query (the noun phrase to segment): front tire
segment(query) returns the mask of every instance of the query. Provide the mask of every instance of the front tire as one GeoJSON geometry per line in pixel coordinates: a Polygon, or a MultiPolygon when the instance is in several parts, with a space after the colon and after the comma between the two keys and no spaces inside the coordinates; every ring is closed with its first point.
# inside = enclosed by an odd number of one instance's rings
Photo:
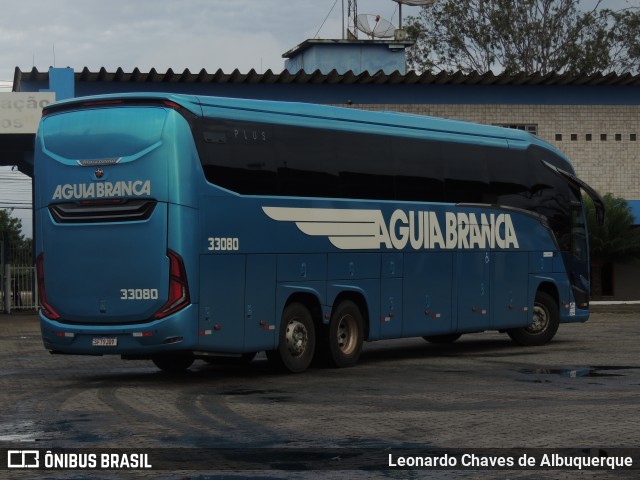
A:
{"type": "Polygon", "coordinates": [[[305,371],[309,366],[314,356],[316,340],[315,328],[312,316],[307,307],[300,303],[292,303],[285,308],[283,313],[280,328],[278,349],[266,352],[270,362],[280,369],[286,370],[292,373],[299,373],[305,371]]]}
{"type": "Polygon", "coordinates": [[[507,330],[508,335],[517,343],[524,346],[539,346],[547,343],[556,335],[559,325],[559,313],[557,303],[553,297],[546,292],[538,291],[535,299],[533,311],[533,323],[528,327],[507,330]]]}

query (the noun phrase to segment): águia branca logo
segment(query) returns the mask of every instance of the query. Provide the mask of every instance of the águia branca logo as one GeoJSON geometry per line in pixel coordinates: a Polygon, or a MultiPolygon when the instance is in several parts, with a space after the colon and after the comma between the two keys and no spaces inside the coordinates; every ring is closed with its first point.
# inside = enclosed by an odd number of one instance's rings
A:
{"type": "Polygon", "coordinates": [[[104,182],[69,184],[57,184],[51,200],[78,200],[108,198],[131,196],[151,196],[151,180],[129,180],[127,181],[104,182]]]}
{"type": "Polygon", "coordinates": [[[313,208],[262,207],[265,214],[273,220],[284,222],[293,222],[301,232],[311,236],[324,236],[338,249],[345,250],[385,248],[399,250],[410,248],[414,250],[441,249],[474,249],[497,248],[501,249],[520,248],[511,215],[504,213],[484,213],[444,212],[444,219],[433,211],[407,211],[397,208],[386,221],[381,210],[371,209],[337,209],[313,208]]]}

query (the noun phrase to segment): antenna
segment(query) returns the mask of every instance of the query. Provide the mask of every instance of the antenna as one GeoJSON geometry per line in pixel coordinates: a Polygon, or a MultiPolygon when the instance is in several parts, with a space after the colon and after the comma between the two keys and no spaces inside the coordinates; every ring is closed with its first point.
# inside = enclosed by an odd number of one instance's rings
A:
{"type": "Polygon", "coordinates": [[[358,35],[356,26],[357,10],[357,0],[348,0],[347,13],[347,22],[346,35],[348,40],[357,39],[357,34],[358,35]]]}
{"type": "Polygon", "coordinates": [[[356,28],[371,37],[371,39],[378,38],[386,38],[393,37],[396,29],[389,21],[384,19],[380,15],[360,14],[356,18],[356,28]]]}
{"type": "MultiPolygon", "coordinates": [[[[346,39],[353,40],[358,39],[358,31],[362,31],[373,38],[381,38],[394,37],[394,30],[388,31],[392,26],[391,22],[381,18],[377,15],[358,15],[357,0],[348,0],[347,5],[347,25],[345,31],[344,24],[344,0],[343,1],[343,40],[346,34],[346,39]]],[[[391,0],[398,3],[399,17],[399,24],[397,38],[399,40],[406,38],[406,34],[402,29],[402,5],[405,4],[411,6],[427,6],[432,5],[439,0],[391,0]]]]}

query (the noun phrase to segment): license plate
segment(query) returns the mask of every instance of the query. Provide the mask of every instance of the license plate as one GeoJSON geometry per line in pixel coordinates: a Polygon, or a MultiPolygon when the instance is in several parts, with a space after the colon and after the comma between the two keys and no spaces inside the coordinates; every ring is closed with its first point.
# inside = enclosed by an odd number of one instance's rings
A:
{"type": "Polygon", "coordinates": [[[92,346],[97,347],[113,347],[117,346],[117,337],[101,337],[97,338],[93,338],[92,341],[92,346]]]}

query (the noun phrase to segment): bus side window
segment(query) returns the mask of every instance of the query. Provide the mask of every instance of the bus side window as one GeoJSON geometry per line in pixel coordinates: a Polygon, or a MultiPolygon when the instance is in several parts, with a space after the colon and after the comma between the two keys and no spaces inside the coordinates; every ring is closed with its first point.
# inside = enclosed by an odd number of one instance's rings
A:
{"type": "Polygon", "coordinates": [[[445,200],[444,193],[444,168],[441,153],[441,142],[408,138],[395,138],[393,142],[393,154],[397,170],[404,174],[396,176],[396,196],[397,200],[414,201],[441,202],[445,200]]]}
{"type": "Polygon", "coordinates": [[[532,177],[528,167],[528,163],[524,152],[513,151],[506,148],[492,148],[487,159],[488,172],[491,179],[489,189],[492,200],[485,202],[525,209],[531,209],[532,199],[535,181],[532,177]]]}
{"type": "Polygon", "coordinates": [[[196,128],[195,135],[198,151],[205,176],[209,182],[235,192],[251,195],[271,195],[276,194],[276,174],[271,127],[257,124],[249,124],[219,120],[202,120],[196,128]]]}
{"type": "Polygon", "coordinates": [[[335,197],[339,196],[337,166],[335,162],[334,147],[333,142],[329,141],[323,131],[285,126],[274,127],[275,137],[275,149],[277,156],[277,172],[278,194],[284,196],[335,197]]]}
{"type": "Polygon", "coordinates": [[[353,132],[337,133],[332,135],[335,149],[335,156],[339,170],[340,196],[347,198],[353,198],[389,200],[395,199],[396,191],[394,172],[394,163],[391,151],[391,145],[388,137],[379,135],[367,135],[353,132]]]}
{"type": "Polygon", "coordinates": [[[486,162],[486,148],[458,143],[451,143],[447,142],[442,145],[442,156],[445,167],[445,198],[447,202],[456,203],[460,202],[477,203],[485,203],[485,195],[489,188],[489,175],[486,162]]]}
{"type": "Polygon", "coordinates": [[[395,186],[393,174],[393,161],[388,153],[389,143],[386,137],[365,135],[352,132],[331,131],[282,126],[276,128],[278,163],[278,190],[280,195],[336,198],[395,199],[395,186]]]}

